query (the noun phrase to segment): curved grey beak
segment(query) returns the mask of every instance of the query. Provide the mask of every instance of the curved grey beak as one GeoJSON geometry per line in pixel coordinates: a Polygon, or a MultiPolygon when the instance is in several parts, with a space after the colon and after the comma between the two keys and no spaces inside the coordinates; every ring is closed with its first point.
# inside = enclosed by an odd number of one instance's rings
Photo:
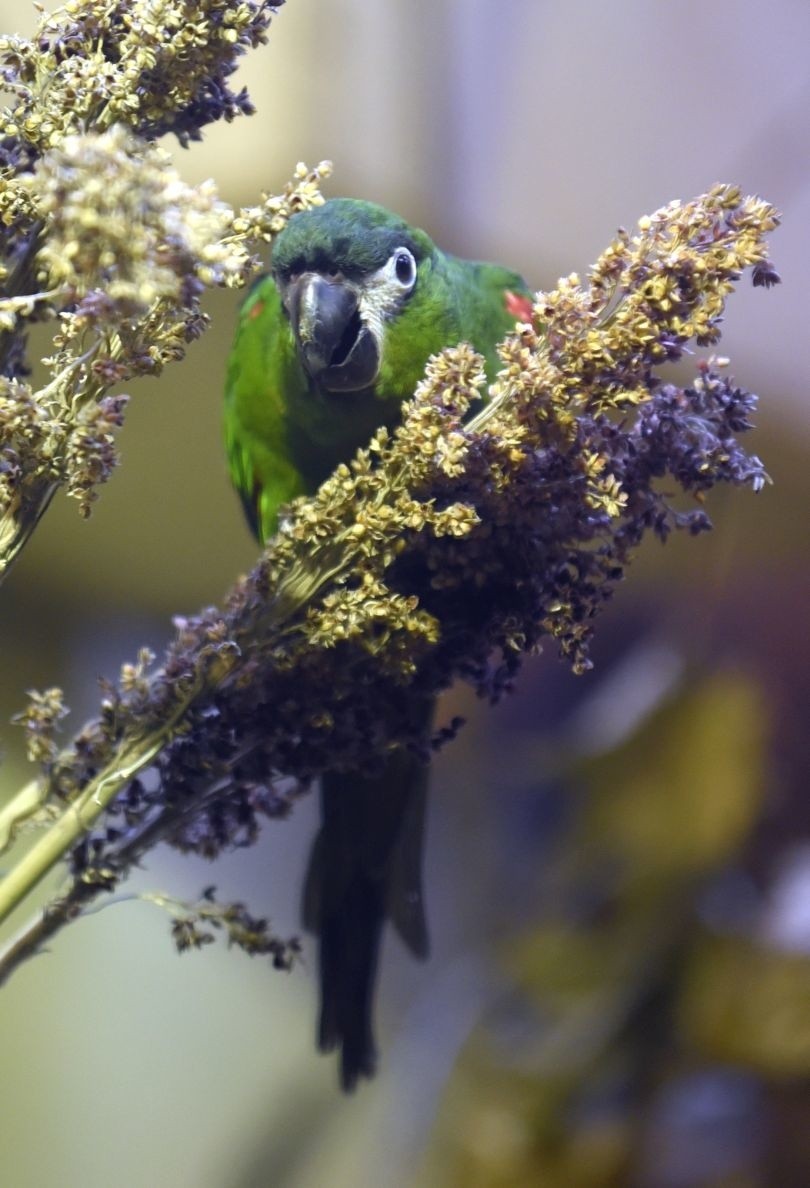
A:
{"type": "Polygon", "coordinates": [[[287,286],[286,303],[304,369],[315,383],[329,391],[351,391],[367,387],[375,380],[379,365],[379,354],[374,338],[361,319],[357,295],[344,281],[327,279],[319,273],[307,272],[287,286]]]}

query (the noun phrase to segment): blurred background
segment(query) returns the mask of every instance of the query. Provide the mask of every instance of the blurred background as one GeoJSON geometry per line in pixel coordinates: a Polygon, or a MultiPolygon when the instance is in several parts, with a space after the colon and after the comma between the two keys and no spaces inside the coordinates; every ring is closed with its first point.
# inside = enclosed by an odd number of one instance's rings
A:
{"type": "MultiPolygon", "coordinates": [[[[810,7],[805,0],[683,0],[677,5],[576,0],[287,0],[264,48],[243,62],[257,116],[210,130],[204,144],[175,154],[188,181],[214,176],[232,204],[281,188],[297,160],[336,162],[327,192],[377,199],[428,230],[444,248],[517,267],[536,288],[590,264],[616,230],[675,197],[689,198],[722,179],[766,196],[785,214],[772,248],[784,284],[769,293],[744,284],[730,302],[722,348],[740,382],[762,395],[759,428],[748,444],[763,457],[775,484],[762,492],[719,491],[709,504],[717,530],[706,538],[648,544],[599,628],[593,674],[574,679],[549,652],[526,666],[514,695],[493,711],[454,691],[444,709],[472,722],[436,761],[426,869],[433,954],[418,966],[388,937],[379,994],[380,1075],[347,1100],[338,1094],[335,1064],[314,1054],[314,952],[289,976],[216,947],[178,959],[159,910],[139,901],[115,905],[73,925],[5,987],[0,1022],[0,1177],[14,1187],[337,1188],[347,1185],[748,1188],[810,1184],[810,777],[808,585],[808,403],[804,355],[810,251],[810,7]]],[[[1,594],[0,730],[3,797],[27,778],[18,729],[8,725],[29,687],[64,686],[76,729],[98,704],[97,675],[111,675],[145,643],[159,652],[171,633],[170,617],[218,600],[256,553],[226,478],[219,428],[222,375],[238,299],[226,293],[211,300],[212,330],[158,381],[138,384],[121,443],[124,462],[86,524],[68,499],[58,496],[1,594]]],[[[214,881],[223,899],[243,898],[285,935],[297,930],[300,886],[317,812],[311,796],[286,823],[269,824],[259,845],[210,867],[161,849],[131,886],[192,898],[214,881]]],[[[0,0],[0,32],[31,34],[35,19],[29,0],[0,0]]]]}

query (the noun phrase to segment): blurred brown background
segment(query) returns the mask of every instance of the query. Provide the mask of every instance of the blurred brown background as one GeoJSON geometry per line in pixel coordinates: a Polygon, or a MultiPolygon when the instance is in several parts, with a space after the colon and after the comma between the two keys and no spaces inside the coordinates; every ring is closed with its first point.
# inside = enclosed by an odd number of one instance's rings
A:
{"type": "MultiPolygon", "coordinates": [[[[807,591],[808,412],[804,353],[810,256],[810,6],[803,0],[684,0],[679,4],[534,0],[287,0],[264,47],[242,67],[259,114],[210,131],[204,144],[175,154],[189,181],[213,176],[233,204],[281,186],[297,160],[335,160],[329,192],[377,199],[429,230],[444,248],[518,267],[536,288],[589,265],[620,224],[723,179],[768,197],[785,215],[772,247],[784,284],[768,294],[745,283],[730,303],[723,347],[739,380],[762,395],[761,427],[750,441],[775,481],[764,493],[719,492],[711,504],[717,531],[701,540],[650,544],[601,626],[595,673],[575,681],[549,654],[527,666],[515,696],[492,712],[455,693],[446,707],[475,721],[436,763],[427,873],[434,956],[416,967],[389,941],[380,991],[381,1075],[349,1100],[338,1097],[333,1063],[314,1056],[313,954],[289,977],[226,951],[175,957],[164,918],[143,902],[117,905],[74,925],[5,988],[0,1023],[0,1180],[15,1186],[233,1188],[384,1184],[711,1187],[810,1183],[810,854],[807,591]]],[[[122,441],[124,463],[86,524],[67,499],[58,497],[2,593],[1,794],[26,778],[19,739],[8,722],[28,687],[65,686],[76,727],[97,705],[96,676],[169,637],[170,616],[218,599],[256,553],[227,482],[219,437],[220,391],[237,298],[224,294],[209,302],[215,325],[184,362],[137,389],[122,441]]],[[[316,811],[313,797],[255,847],[212,868],[160,851],[133,886],[192,897],[213,880],[224,898],[244,897],[284,933],[297,929],[299,887],[316,811]]],[[[0,0],[0,32],[31,33],[35,16],[26,0],[0,0]]]]}

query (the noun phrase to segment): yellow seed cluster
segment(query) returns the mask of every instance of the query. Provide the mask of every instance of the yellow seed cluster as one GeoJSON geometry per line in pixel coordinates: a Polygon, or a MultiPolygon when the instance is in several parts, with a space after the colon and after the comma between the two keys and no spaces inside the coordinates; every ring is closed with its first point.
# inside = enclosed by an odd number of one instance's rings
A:
{"type": "Polygon", "coordinates": [[[28,757],[31,762],[46,765],[56,756],[57,750],[54,736],[60,722],[68,713],[63,694],[59,688],[53,687],[40,692],[30,690],[28,704],[25,710],[12,720],[25,729],[28,757]]]}
{"type": "MultiPolygon", "coordinates": [[[[90,126],[102,130],[120,122],[144,132],[172,130],[194,133],[192,128],[177,120],[193,106],[203,104],[210,83],[223,83],[233,68],[231,57],[242,48],[262,42],[274,6],[264,3],[232,3],[228,0],[78,0],[41,19],[35,38],[0,37],[0,63],[13,70],[8,87],[16,100],[0,117],[0,133],[22,137],[41,151],[58,146],[67,135],[78,134],[90,126]]],[[[232,118],[234,111],[230,107],[219,113],[232,118]]]]}
{"type": "Polygon", "coordinates": [[[143,314],[156,302],[166,298],[179,305],[190,275],[206,286],[242,286],[256,267],[250,245],[271,238],[293,213],[319,200],[318,185],[329,169],[325,164],[312,171],[299,164],[294,180],[280,196],[267,198],[262,205],[237,212],[220,199],[213,181],[190,187],[180,178],[166,151],[137,137],[120,123],[105,131],[66,136],[58,146],[45,152],[32,173],[16,181],[18,191],[24,193],[32,213],[48,229],[39,254],[39,265],[46,270],[48,288],[61,288],[74,299],[99,288],[130,317],[143,314]]]}

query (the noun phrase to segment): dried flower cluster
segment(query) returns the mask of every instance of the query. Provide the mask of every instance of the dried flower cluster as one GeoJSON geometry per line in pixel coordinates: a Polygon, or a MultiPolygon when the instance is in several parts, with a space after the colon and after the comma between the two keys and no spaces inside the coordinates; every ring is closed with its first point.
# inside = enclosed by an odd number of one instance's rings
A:
{"type": "Polygon", "coordinates": [[[0,113],[0,500],[0,577],[8,569],[59,485],[77,498],[84,516],[118,461],[113,437],[125,414],[126,397],[107,394],[112,387],[140,375],[156,375],[206,329],[199,299],[206,287],[243,285],[258,265],[253,248],[272,239],[292,212],[320,201],[318,186],[329,167],[299,168],[281,196],[265,196],[258,205],[236,211],[220,199],[212,181],[192,188],[183,182],[154,137],[173,131],[184,144],[212,120],[251,110],[246,93],[232,94],[226,82],[243,50],[262,41],[276,4],[215,0],[193,5],[177,0],[108,3],[88,0],[43,17],[34,39],[0,37],[0,75],[14,102],[0,113]],[[48,318],[56,321],[48,384],[36,392],[26,380],[25,335],[29,322],[48,318]]]}
{"type": "Polygon", "coordinates": [[[255,839],[259,817],[286,814],[293,794],[325,769],[375,769],[395,746],[425,750],[453,734],[456,722],[430,740],[412,706],[461,677],[492,699],[509,686],[524,656],[549,636],[578,672],[586,668],[593,622],[648,530],[664,540],[673,527],[699,533],[710,526],[701,498],[718,481],[760,487],[767,476],[736,439],[748,428],[756,398],[733,383],[720,360],[708,360],[687,388],[661,382],[655,368],[679,356],[691,337],[714,343],[725,298],[744,269],[753,269],[755,283],[777,279],[767,260],[764,237],[778,222],[771,206],[722,185],[692,203],[674,203],[641,222],[636,235],[621,234],[600,258],[585,285],[570,276],[552,293],[538,295],[534,310],[499,347],[503,365],[485,406],[470,420],[468,414],[484,383],[483,361],[464,345],[436,355],[395,433],[382,430],[349,466],[341,466],[312,499],[295,501],[255,572],[238,584],[224,608],[182,621],[162,667],[149,675],[145,656],[106,692],[102,711],[58,757],[48,753],[40,792],[47,803],[77,806],[85,824],[70,857],[76,883],[62,908],[115,883],[156,839],[208,855],[255,839]],[[697,499],[696,507],[678,508],[659,480],[697,499]],[[109,806],[101,832],[86,827],[109,806]]]}
{"type": "Polygon", "coordinates": [[[290,970],[300,955],[300,943],[297,938],[282,940],[271,931],[268,919],[254,917],[242,902],[221,903],[216,901],[216,888],[212,885],[204,889],[197,903],[188,903],[174,900],[160,893],[151,893],[139,896],[168,912],[172,916],[171,934],[178,952],[202,948],[214,942],[218,936],[225,938],[229,946],[237,947],[252,956],[262,955],[269,957],[274,969],[290,970]]]}
{"type": "Polygon", "coordinates": [[[244,50],[263,43],[272,16],[285,0],[193,0],[71,0],[53,15],[45,14],[32,41],[17,36],[0,38],[0,59],[5,89],[17,99],[0,121],[0,130],[6,137],[16,137],[39,153],[58,146],[68,136],[81,133],[90,126],[102,130],[122,122],[149,140],[172,131],[180,140],[199,139],[200,129],[211,121],[253,111],[246,91],[234,94],[226,84],[244,50]]]}

